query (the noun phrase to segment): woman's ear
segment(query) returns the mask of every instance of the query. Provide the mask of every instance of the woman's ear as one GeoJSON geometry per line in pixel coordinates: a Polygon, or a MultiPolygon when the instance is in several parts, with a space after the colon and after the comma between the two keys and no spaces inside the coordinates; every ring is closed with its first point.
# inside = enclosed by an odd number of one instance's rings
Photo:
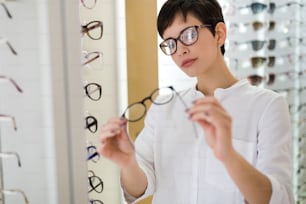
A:
{"type": "Polygon", "coordinates": [[[221,22],[217,23],[217,24],[215,28],[215,37],[217,41],[219,47],[220,47],[225,44],[227,33],[226,27],[225,23],[221,22]]]}

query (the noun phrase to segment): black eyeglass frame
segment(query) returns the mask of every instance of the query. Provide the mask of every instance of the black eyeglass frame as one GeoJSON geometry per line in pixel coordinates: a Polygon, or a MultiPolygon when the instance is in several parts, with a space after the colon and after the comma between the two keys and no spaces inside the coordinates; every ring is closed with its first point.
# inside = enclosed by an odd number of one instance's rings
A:
{"type": "MultiPolygon", "coordinates": [[[[129,105],[128,106],[122,114],[121,117],[126,119],[129,122],[136,122],[140,120],[145,116],[147,111],[147,107],[145,103],[145,101],[149,100],[150,101],[154,104],[157,105],[163,105],[168,103],[174,98],[175,94],[181,102],[185,109],[186,111],[188,108],[188,107],[186,103],[185,103],[183,99],[180,95],[174,88],[173,86],[168,86],[166,87],[161,87],[154,90],[152,92],[150,95],[137,102],[133,103],[129,105]],[[167,88],[171,90],[172,92],[172,96],[167,100],[161,103],[158,103],[152,99],[152,96],[157,92],[162,89],[164,89],[167,88]],[[135,105],[139,105],[140,104],[144,107],[144,111],[142,115],[136,119],[132,120],[127,117],[128,112],[131,107],[135,105]]],[[[196,127],[194,122],[191,122],[192,125],[194,130],[195,136],[197,139],[198,137],[198,135],[196,127]]]]}
{"type": "Polygon", "coordinates": [[[94,101],[99,101],[101,99],[102,95],[102,86],[100,84],[93,82],[91,83],[89,83],[84,86],[85,93],[87,97],[94,101]],[[92,93],[96,92],[97,91],[98,91],[98,95],[99,94],[97,98],[94,98],[92,95],[92,93]],[[97,89],[94,89],[94,90],[90,92],[90,87],[93,86],[97,89]]]}
{"type": "Polygon", "coordinates": [[[198,35],[198,30],[201,28],[211,27],[211,25],[207,24],[203,24],[201,25],[197,25],[189,26],[183,29],[179,34],[177,38],[171,38],[171,37],[166,39],[162,42],[159,45],[160,49],[162,50],[164,54],[169,55],[173,55],[177,50],[177,41],[180,41],[183,45],[188,46],[190,46],[194,44],[198,41],[199,33],[198,35]],[[184,32],[188,30],[189,29],[195,29],[196,39],[190,43],[187,43],[183,41],[182,36],[184,32]],[[170,49],[169,46],[170,43],[166,43],[170,40],[173,40],[175,43],[175,49],[170,49]],[[168,53],[166,52],[166,48],[169,48],[170,53],[168,53]],[[175,50],[173,51],[171,53],[171,50],[175,50]]]}
{"type": "Polygon", "coordinates": [[[87,3],[86,5],[86,0],[80,0],[82,6],[83,6],[88,9],[92,9],[96,6],[97,0],[94,0],[94,4],[91,6],[90,7],[87,3]]]}
{"type": "Polygon", "coordinates": [[[103,34],[103,23],[102,21],[94,20],[84,25],[81,25],[81,32],[83,35],[85,34],[89,35],[87,36],[93,40],[100,40],[102,38],[103,34]],[[97,29],[100,28],[100,32],[98,36],[99,37],[92,36],[90,32],[92,30],[97,29]]]}

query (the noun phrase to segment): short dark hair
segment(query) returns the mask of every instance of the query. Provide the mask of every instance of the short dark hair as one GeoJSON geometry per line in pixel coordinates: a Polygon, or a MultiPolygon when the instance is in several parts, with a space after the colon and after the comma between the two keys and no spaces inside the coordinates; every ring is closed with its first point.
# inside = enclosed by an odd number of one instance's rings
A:
{"type": "MultiPolygon", "coordinates": [[[[191,14],[200,20],[204,24],[208,24],[212,27],[208,27],[212,34],[215,35],[215,28],[217,23],[221,22],[225,23],[220,4],[215,0],[167,0],[162,7],[159,13],[157,21],[157,27],[159,35],[162,37],[164,32],[173,22],[177,14],[182,14],[185,21],[187,17],[187,14],[191,14]]],[[[223,56],[225,52],[224,44],[221,49],[223,56]]]]}

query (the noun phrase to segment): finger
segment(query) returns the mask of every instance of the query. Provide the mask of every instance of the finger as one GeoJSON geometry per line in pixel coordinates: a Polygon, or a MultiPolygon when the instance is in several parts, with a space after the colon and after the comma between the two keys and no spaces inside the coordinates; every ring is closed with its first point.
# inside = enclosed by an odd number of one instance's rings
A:
{"type": "Polygon", "coordinates": [[[202,120],[203,122],[203,120],[209,123],[215,125],[213,126],[218,127],[226,125],[229,123],[231,119],[227,112],[222,108],[219,107],[221,106],[217,106],[214,104],[206,104],[200,106],[194,107],[188,111],[189,116],[192,121],[196,121],[200,122],[202,120]]]}
{"type": "Polygon", "coordinates": [[[112,137],[121,133],[126,126],[127,122],[126,120],[122,119],[114,119],[110,120],[102,126],[101,131],[100,138],[105,138],[112,137]]]}

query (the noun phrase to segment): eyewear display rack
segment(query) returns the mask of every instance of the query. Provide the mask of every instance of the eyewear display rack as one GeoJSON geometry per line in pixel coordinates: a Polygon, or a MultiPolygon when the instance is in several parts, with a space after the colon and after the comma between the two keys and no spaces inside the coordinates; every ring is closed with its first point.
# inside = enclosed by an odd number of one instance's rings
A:
{"type": "Polygon", "coordinates": [[[305,81],[306,77],[306,45],[305,24],[306,0],[288,1],[283,0],[277,1],[272,1],[266,0],[256,1],[226,0],[223,5],[228,28],[227,58],[234,74],[239,78],[248,78],[254,85],[264,87],[273,90],[282,94],[287,98],[292,124],[293,147],[294,175],[293,184],[296,203],[306,203],[306,172],[305,159],[306,139],[305,135],[306,119],[306,85],[305,81]]]}
{"type": "Polygon", "coordinates": [[[1,204],[21,203],[42,204],[81,204],[88,203],[87,172],[83,119],[82,121],[83,100],[80,69],[80,29],[78,19],[78,2],[70,0],[65,1],[57,0],[1,0],[0,13],[0,119],[1,153],[14,152],[13,156],[1,156],[2,165],[0,170],[1,176],[1,204]],[[21,168],[16,164],[17,155],[20,156],[21,168]],[[17,131],[13,127],[13,117],[16,121],[17,131]],[[19,94],[17,86],[21,88],[23,92],[19,94]],[[7,14],[8,10],[12,16],[7,14]]]}
{"type": "Polygon", "coordinates": [[[83,113],[85,121],[85,134],[84,138],[86,142],[87,159],[88,177],[88,195],[90,203],[101,204],[118,204],[122,203],[122,193],[120,189],[119,172],[118,166],[108,160],[97,154],[97,150],[99,142],[99,136],[101,125],[109,119],[119,115],[121,111],[119,109],[121,102],[120,98],[121,92],[121,82],[126,88],[126,78],[119,81],[119,66],[126,60],[119,55],[124,51],[119,33],[124,35],[125,28],[119,26],[124,19],[125,2],[122,0],[79,0],[79,22],[83,31],[80,39],[81,45],[80,52],[82,56],[82,65],[81,69],[82,77],[81,81],[84,86],[86,94],[83,98],[84,106],[83,113]]]}

